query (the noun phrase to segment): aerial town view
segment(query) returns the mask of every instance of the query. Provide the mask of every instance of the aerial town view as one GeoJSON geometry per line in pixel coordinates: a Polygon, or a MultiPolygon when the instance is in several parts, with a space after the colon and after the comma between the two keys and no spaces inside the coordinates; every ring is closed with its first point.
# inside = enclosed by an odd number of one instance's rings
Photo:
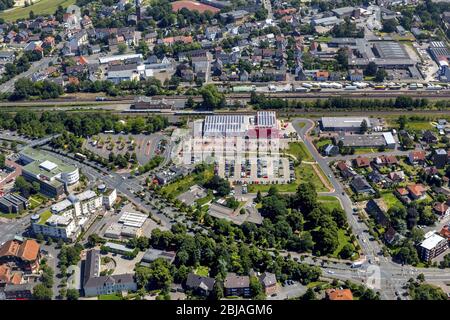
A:
{"type": "Polygon", "coordinates": [[[437,0],[0,0],[0,300],[166,300],[235,303],[275,303],[282,299],[294,304],[309,300],[450,300],[450,1],[437,0]]]}

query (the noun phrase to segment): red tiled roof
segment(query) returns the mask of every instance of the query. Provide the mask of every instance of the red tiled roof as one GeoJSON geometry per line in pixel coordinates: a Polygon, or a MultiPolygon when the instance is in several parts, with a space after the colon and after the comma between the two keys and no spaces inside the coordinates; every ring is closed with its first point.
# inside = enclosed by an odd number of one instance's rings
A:
{"type": "Polygon", "coordinates": [[[434,205],[433,209],[438,212],[442,214],[443,213],[445,213],[448,209],[449,208],[447,204],[438,202],[434,205]]]}
{"type": "Polygon", "coordinates": [[[29,261],[33,261],[37,259],[38,257],[39,252],[40,248],[39,244],[34,240],[25,240],[20,247],[19,251],[18,256],[24,260],[29,261]]]}
{"type": "Polygon", "coordinates": [[[414,161],[421,160],[425,160],[425,152],[423,151],[412,151],[410,154],[410,156],[414,161]]]}
{"type": "Polygon", "coordinates": [[[356,163],[358,167],[364,166],[368,166],[370,163],[370,159],[365,157],[359,157],[355,159],[356,163]]]}
{"type": "Polygon", "coordinates": [[[350,289],[330,289],[326,290],[326,292],[327,295],[329,300],[353,300],[353,295],[350,289]]]}
{"type": "Polygon", "coordinates": [[[440,232],[441,236],[446,238],[449,239],[450,239],[450,228],[447,224],[447,226],[444,226],[440,232]]]}
{"type": "Polygon", "coordinates": [[[408,194],[408,190],[404,189],[406,188],[400,187],[402,188],[397,188],[396,190],[399,194],[403,196],[408,194]]]}
{"type": "Polygon", "coordinates": [[[418,197],[422,196],[425,191],[425,190],[424,186],[420,184],[415,184],[417,185],[411,185],[407,186],[408,191],[414,195],[418,197]]]}

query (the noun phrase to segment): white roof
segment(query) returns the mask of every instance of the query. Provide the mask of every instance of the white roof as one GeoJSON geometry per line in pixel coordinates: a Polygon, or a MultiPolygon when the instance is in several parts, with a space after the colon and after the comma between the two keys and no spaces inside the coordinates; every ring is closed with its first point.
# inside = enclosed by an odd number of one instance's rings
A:
{"type": "Polygon", "coordinates": [[[95,192],[91,190],[88,190],[76,195],[77,198],[80,202],[86,200],[96,197],[96,193],[95,192]]]}
{"type": "Polygon", "coordinates": [[[442,241],[446,241],[446,239],[442,237],[437,234],[432,234],[434,235],[430,236],[423,241],[420,245],[422,247],[428,250],[430,250],[434,248],[442,241]]]}
{"type": "Polygon", "coordinates": [[[48,160],[45,161],[40,164],[40,167],[48,171],[52,171],[54,169],[58,167],[58,165],[48,160]]]}
{"type": "Polygon", "coordinates": [[[51,211],[55,213],[56,213],[60,212],[64,210],[72,205],[72,202],[67,199],[64,200],[59,202],[51,206],[51,211]]]}
{"type": "Polygon", "coordinates": [[[123,55],[118,55],[114,56],[100,57],[99,60],[100,64],[103,64],[108,63],[114,61],[122,61],[135,58],[141,58],[143,57],[142,54],[127,54],[123,55]]]}
{"type": "Polygon", "coordinates": [[[125,227],[126,226],[135,227],[139,228],[142,227],[148,216],[144,214],[137,213],[131,212],[124,212],[120,218],[118,223],[123,223],[125,227]]]}
{"type": "Polygon", "coordinates": [[[396,143],[394,138],[391,132],[384,132],[382,133],[386,142],[386,144],[394,144],[396,143]]]}

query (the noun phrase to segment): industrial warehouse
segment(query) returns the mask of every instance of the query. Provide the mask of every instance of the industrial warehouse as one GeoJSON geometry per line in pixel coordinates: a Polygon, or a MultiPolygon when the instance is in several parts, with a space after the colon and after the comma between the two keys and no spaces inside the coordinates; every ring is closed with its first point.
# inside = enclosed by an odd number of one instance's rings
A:
{"type": "Polygon", "coordinates": [[[368,129],[372,128],[371,120],[367,117],[321,117],[321,124],[322,130],[327,131],[338,131],[359,132],[361,129],[361,125],[365,120],[368,129]]]}

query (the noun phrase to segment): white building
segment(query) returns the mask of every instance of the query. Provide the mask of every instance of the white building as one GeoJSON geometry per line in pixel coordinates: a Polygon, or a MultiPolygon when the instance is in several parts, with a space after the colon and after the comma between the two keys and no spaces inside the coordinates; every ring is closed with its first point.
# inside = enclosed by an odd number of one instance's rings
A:
{"type": "Polygon", "coordinates": [[[46,212],[32,221],[32,225],[34,233],[55,238],[60,238],[66,240],[74,240],[83,230],[87,224],[103,205],[103,196],[97,194],[91,190],[88,190],[77,195],[71,195],[66,199],[55,204],[51,208],[49,212],[46,212]]]}
{"type": "Polygon", "coordinates": [[[447,250],[448,246],[448,241],[444,238],[437,234],[431,231],[431,236],[429,232],[425,235],[425,239],[419,246],[421,258],[426,261],[430,261],[434,258],[438,256],[447,250]]]}

